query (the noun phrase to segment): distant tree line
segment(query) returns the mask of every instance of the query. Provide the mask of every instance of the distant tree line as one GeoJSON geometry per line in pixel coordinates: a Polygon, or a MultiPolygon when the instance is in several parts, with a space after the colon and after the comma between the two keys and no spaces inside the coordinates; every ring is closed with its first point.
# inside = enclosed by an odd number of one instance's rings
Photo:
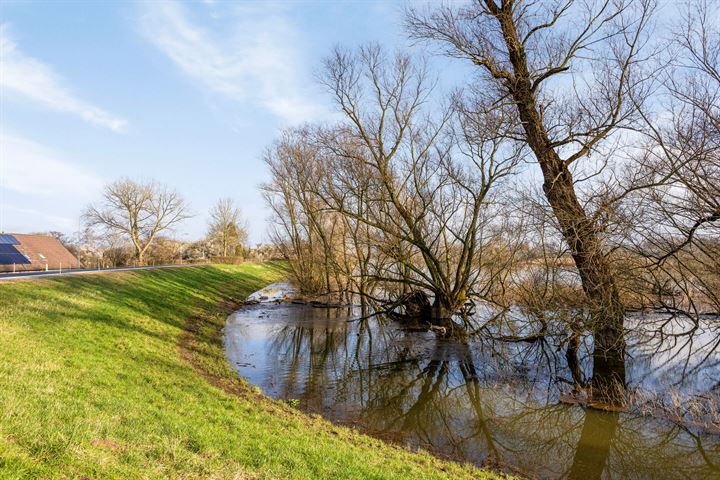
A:
{"type": "Polygon", "coordinates": [[[220,262],[235,263],[252,259],[264,260],[275,257],[275,247],[259,245],[253,248],[249,247],[247,228],[240,209],[231,198],[220,198],[208,213],[207,233],[203,239],[190,242],[177,240],[174,236],[175,228],[192,216],[188,203],[178,192],[156,182],[148,181],[136,181],[124,178],[106,185],[100,201],[88,206],[83,215],[84,225],[83,230],[70,236],[59,232],[48,232],[59,240],[77,257],[82,267],[89,268],[141,265],[154,265],[190,262],[220,262]]]}

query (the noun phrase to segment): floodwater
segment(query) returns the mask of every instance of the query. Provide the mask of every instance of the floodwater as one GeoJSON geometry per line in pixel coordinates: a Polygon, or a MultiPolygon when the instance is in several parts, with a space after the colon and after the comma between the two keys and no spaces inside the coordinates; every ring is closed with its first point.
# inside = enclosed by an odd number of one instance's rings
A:
{"type": "MultiPolygon", "coordinates": [[[[502,342],[478,337],[468,341],[440,338],[433,332],[404,329],[395,322],[378,317],[358,323],[358,313],[349,308],[322,308],[290,303],[266,302],[245,307],[228,317],[225,334],[226,354],[239,373],[274,399],[298,400],[300,408],[384,439],[431,451],[440,457],[492,467],[534,478],[617,479],[720,479],[720,435],[705,428],[684,425],[630,411],[622,413],[601,412],[559,402],[560,396],[572,387],[564,380],[570,378],[562,351],[551,344],[502,342]]],[[[628,339],[627,375],[629,388],[640,387],[663,394],[672,388],[689,395],[716,394],[720,380],[720,358],[712,348],[717,335],[695,337],[691,345],[677,339],[659,354],[652,335],[628,339]]],[[[587,357],[580,360],[587,370],[587,357]]]]}

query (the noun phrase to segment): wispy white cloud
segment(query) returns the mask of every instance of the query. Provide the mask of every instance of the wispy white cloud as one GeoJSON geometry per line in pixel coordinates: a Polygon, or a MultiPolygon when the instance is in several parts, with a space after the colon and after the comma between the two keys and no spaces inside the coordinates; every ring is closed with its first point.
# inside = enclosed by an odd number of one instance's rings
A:
{"type": "Polygon", "coordinates": [[[2,132],[0,136],[0,175],[2,175],[2,185],[5,189],[21,194],[42,197],[48,197],[65,200],[69,199],[82,200],[90,199],[103,185],[103,179],[93,173],[75,165],[64,159],[62,155],[45,146],[22,137],[2,132]]]}
{"type": "Polygon", "coordinates": [[[172,60],[183,72],[211,90],[234,100],[260,106],[289,123],[298,123],[319,118],[323,113],[323,108],[311,99],[302,84],[308,80],[299,41],[299,36],[289,20],[283,15],[255,9],[239,9],[233,13],[234,28],[227,35],[219,35],[191,20],[191,11],[179,4],[171,1],[143,2],[140,26],[145,37],[172,60]]]}
{"type": "Polygon", "coordinates": [[[18,47],[10,35],[8,25],[3,23],[0,27],[0,87],[4,94],[17,94],[57,111],[69,113],[77,115],[89,123],[110,129],[117,132],[121,132],[125,129],[126,121],[107,112],[77,97],[65,86],[60,78],[50,67],[38,60],[24,54],[18,47]]]}

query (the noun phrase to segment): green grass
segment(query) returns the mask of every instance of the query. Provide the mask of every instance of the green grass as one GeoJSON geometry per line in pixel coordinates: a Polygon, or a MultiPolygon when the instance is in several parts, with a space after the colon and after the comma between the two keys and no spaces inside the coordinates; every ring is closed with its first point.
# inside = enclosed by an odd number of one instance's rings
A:
{"type": "Polygon", "coordinates": [[[256,264],[236,266],[212,266],[88,275],[0,284],[0,478],[233,478],[495,478],[474,468],[440,461],[424,453],[413,453],[298,412],[287,405],[265,398],[235,376],[224,357],[220,332],[233,301],[285,275],[278,264],[256,264]]]}

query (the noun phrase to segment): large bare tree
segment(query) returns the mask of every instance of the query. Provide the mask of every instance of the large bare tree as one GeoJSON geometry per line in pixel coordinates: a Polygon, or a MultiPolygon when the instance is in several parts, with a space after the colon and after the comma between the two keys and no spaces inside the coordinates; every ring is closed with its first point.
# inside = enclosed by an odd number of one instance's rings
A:
{"type": "Polygon", "coordinates": [[[605,166],[610,159],[609,140],[618,140],[621,129],[635,126],[639,118],[639,110],[648,94],[647,76],[639,72],[646,58],[645,46],[654,4],[651,0],[583,2],[570,0],[539,2],[516,0],[478,0],[459,6],[451,4],[425,13],[411,8],[407,16],[408,29],[413,38],[438,42],[449,56],[468,60],[478,68],[478,82],[474,89],[476,103],[503,111],[512,120],[504,133],[505,139],[528,145],[542,174],[543,191],[579,273],[591,318],[590,327],[594,337],[594,364],[593,393],[598,401],[608,401],[606,393],[625,383],[624,354],[624,325],[625,311],[603,237],[602,211],[592,212],[577,191],[581,178],[597,175],[599,171],[589,172],[594,158],[605,155],[605,166]]]}
{"type": "Polygon", "coordinates": [[[99,203],[88,206],[83,216],[87,226],[99,228],[107,235],[123,235],[133,244],[136,262],[141,265],[144,260],[143,256],[158,235],[170,229],[191,216],[186,201],[176,192],[154,182],[140,182],[127,179],[121,179],[105,186],[102,199],[99,203]]]}
{"type": "Polygon", "coordinates": [[[313,184],[322,181],[322,170],[317,157],[317,149],[312,146],[309,138],[311,134],[308,129],[286,130],[281,136],[265,153],[264,160],[270,171],[272,180],[262,185],[263,195],[273,214],[274,223],[271,233],[274,242],[282,254],[288,261],[294,277],[303,293],[313,295],[322,293],[328,294],[339,289],[331,284],[331,274],[332,256],[329,252],[329,238],[319,208],[321,201],[314,193],[316,189],[313,184]]]}

